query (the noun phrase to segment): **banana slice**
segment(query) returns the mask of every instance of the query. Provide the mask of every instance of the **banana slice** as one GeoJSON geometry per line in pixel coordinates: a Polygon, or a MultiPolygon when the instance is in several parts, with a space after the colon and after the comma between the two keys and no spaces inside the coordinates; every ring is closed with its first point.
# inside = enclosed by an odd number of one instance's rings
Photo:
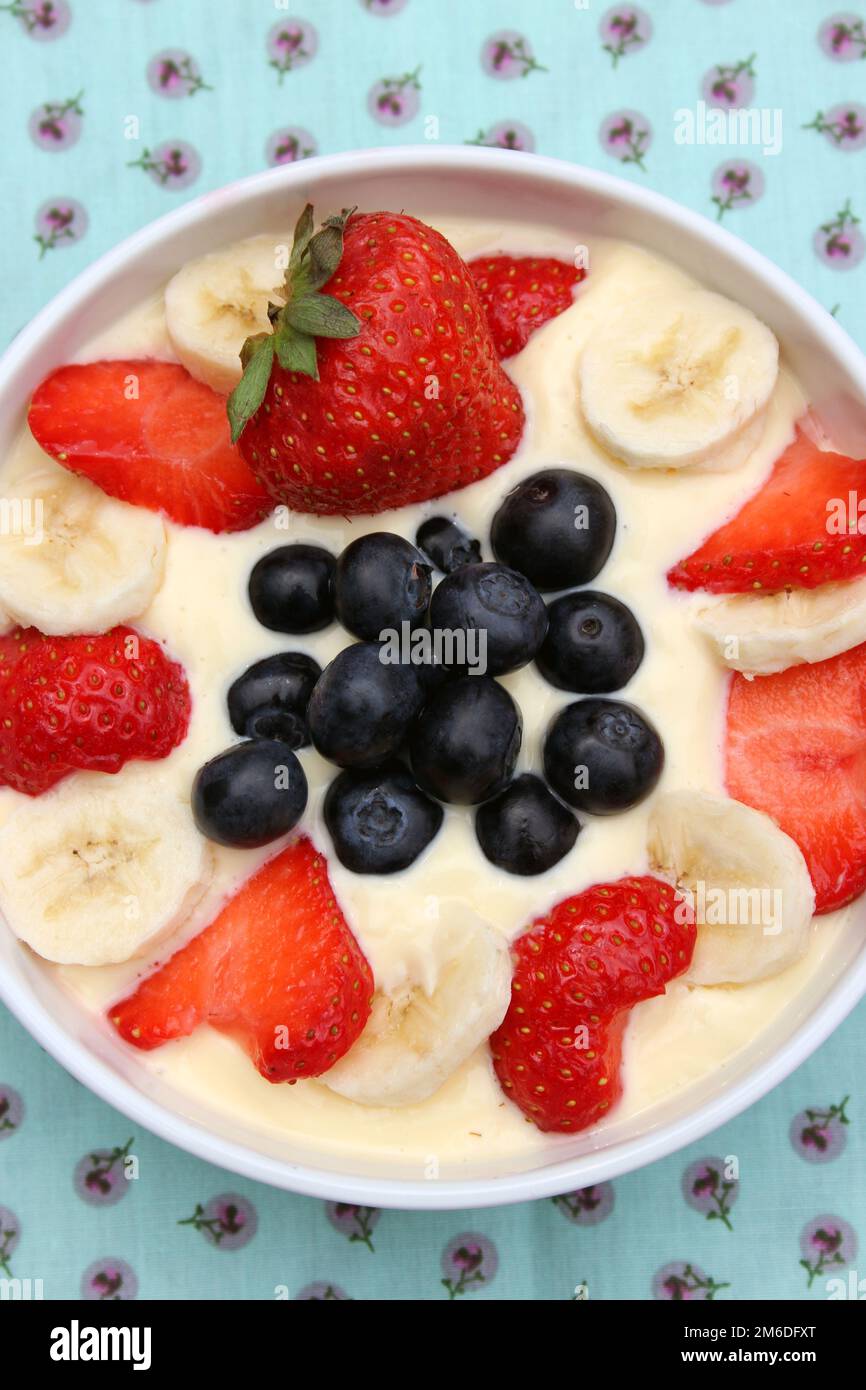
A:
{"type": "Polygon", "coordinates": [[[500,1024],[510,1003],[512,970],[507,942],[500,933],[457,900],[443,900],[431,945],[432,969],[422,978],[411,979],[391,995],[377,994],[366,1029],[350,1051],[320,1079],[335,1092],[362,1105],[392,1107],[416,1104],[430,1097],[500,1024]]]}
{"type": "Polygon", "coordinates": [[[764,425],[763,414],[778,376],[778,344],[772,332],[748,310],[719,294],[696,288],[675,293],[655,293],[634,302],[593,338],[582,355],[579,371],[580,402],[589,429],[607,451],[633,468],[676,469],[680,468],[727,469],[740,466],[759,439],[764,425]]]}
{"type": "Polygon", "coordinates": [[[190,809],[171,791],[139,776],[119,774],[110,784],[101,774],[86,774],[41,797],[22,804],[0,830],[0,909],[14,933],[38,954],[53,962],[91,966],[114,964],[143,953],[182,922],[203,893],[212,869],[210,848],[194,827],[190,809]]]}
{"type": "Polygon", "coordinates": [[[242,376],[240,352],[247,337],[269,330],[268,303],[285,303],[284,288],[288,251],[292,244],[292,236],[262,235],[247,239],[188,263],[172,278],[165,291],[166,326],[176,354],[189,373],[221,394],[230,394],[242,376]]]}
{"type": "Polygon", "coordinates": [[[819,662],[848,650],[866,641],[866,578],[835,584],[827,584],[813,590],[786,590],[770,595],[736,595],[698,610],[695,620],[697,627],[710,639],[723,663],[732,669],[751,674],[771,674],[799,664],[819,662]]]}
{"type": "Polygon", "coordinates": [[[768,816],[737,801],[685,790],[661,795],[651,813],[648,829],[649,855],[652,865],[690,894],[699,931],[692,963],[684,978],[700,985],[743,984],[776,975],[802,956],[807,948],[815,899],[810,877],[801,850],[768,816]]]}
{"type": "Polygon", "coordinates": [[[0,526],[0,610],[17,625],[34,625],[46,634],[99,633],[139,615],[147,608],[162,583],[166,548],[165,528],[158,515],[110,498],[91,483],[72,474],[36,449],[27,449],[22,462],[2,479],[3,500],[10,524],[0,526]]]}

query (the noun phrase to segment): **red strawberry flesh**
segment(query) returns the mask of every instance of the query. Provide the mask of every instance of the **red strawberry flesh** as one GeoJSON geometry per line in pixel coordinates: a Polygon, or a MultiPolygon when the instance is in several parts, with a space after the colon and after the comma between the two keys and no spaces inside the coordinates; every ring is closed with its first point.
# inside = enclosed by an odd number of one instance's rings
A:
{"type": "Polygon", "coordinates": [[[61,367],[45,379],[35,392],[29,411],[29,427],[40,446],[64,467],[87,478],[112,497],[162,513],[181,525],[200,526],[215,532],[245,530],[261,521],[270,511],[268,497],[231,441],[225,399],[197,380],[178,364],[147,360],[109,361],[61,367]]]}
{"type": "Polygon", "coordinates": [[[694,553],[676,564],[668,573],[669,583],[675,588],[723,593],[737,593],[759,590],[776,591],[786,587],[810,589],[829,582],[866,575],[866,535],[839,525],[840,505],[848,512],[850,495],[862,495],[866,486],[866,462],[820,449],[799,429],[793,442],[779,457],[768,480],[731,520],[709,536],[694,553]]]}
{"type": "Polygon", "coordinates": [[[849,903],[866,889],[866,648],[866,643],[828,660],[749,680],[734,673],[728,700],[725,758],[727,788],[731,796],[769,815],[798,844],[806,860],[815,889],[817,913],[826,913],[849,903]]]}
{"type": "Polygon", "coordinates": [[[236,1039],[269,1082],[291,1082],[323,1073],[347,1052],[360,1035],[369,1016],[374,985],[371,970],[334,897],[325,860],[307,838],[300,838],[262,866],[233,896],[211,924],[141,982],[134,992],[109,1010],[109,1020],[126,1041],[146,1051],[188,1035],[204,1023],[236,1039]]]}

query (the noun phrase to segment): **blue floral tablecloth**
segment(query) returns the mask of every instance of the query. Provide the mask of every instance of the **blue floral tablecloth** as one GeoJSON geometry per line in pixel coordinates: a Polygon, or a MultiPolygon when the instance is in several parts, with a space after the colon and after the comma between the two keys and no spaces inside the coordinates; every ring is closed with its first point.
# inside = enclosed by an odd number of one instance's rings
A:
{"type": "MultiPolygon", "coordinates": [[[[49,298],[101,252],[177,203],[266,166],[350,148],[405,142],[480,143],[532,150],[619,172],[719,219],[782,265],[866,345],[866,9],[839,11],[817,0],[658,0],[610,6],[593,0],[213,0],[0,0],[2,152],[0,341],[6,342],[49,298]]],[[[866,1236],[865,1004],[818,1053],[761,1104],[696,1146],[636,1174],[559,1199],[489,1211],[411,1214],[327,1204],[274,1191],[210,1167],[139,1131],[77,1084],[0,1008],[0,1277],[40,1280],[45,1298],[621,1299],[866,1297],[858,1266],[858,1232],[866,1236]]]]}

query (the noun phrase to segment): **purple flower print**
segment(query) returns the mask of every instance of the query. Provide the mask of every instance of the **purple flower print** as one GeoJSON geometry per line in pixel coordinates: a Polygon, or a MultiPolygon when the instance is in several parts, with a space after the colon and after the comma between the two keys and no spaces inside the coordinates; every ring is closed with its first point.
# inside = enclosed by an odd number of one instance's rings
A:
{"type": "Polygon", "coordinates": [[[498,1257],[495,1247],[487,1237],[474,1233],[463,1233],[453,1238],[444,1249],[441,1261],[443,1277],[441,1281],[451,1300],[468,1292],[473,1292],[493,1281],[498,1267],[498,1257]]]}
{"type": "Polygon", "coordinates": [[[625,109],[609,114],[602,123],[599,132],[600,143],[605,151],[624,164],[635,164],[645,172],[644,157],[652,141],[652,132],[650,124],[646,117],[638,111],[625,109]]]}
{"type": "Polygon", "coordinates": [[[79,92],[76,96],[61,102],[47,102],[35,109],[29,119],[28,130],[33,141],[41,148],[48,151],[61,151],[72,147],[80,137],[84,112],[81,106],[83,92],[79,92]]]}
{"type": "Polygon", "coordinates": [[[404,9],[409,0],[361,0],[362,7],[370,13],[382,17],[395,15],[404,9]]]}
{"type": "Polygon", "coordinates": [[[728,109],[735,109],[749,106],[754,95],[755,85],[754,63],[757,56],[753,53],[747,59],[731,64],[720,64],[710,69],[705,75],[702,81],[701,91],[704,99],[710,106],[728,109]]]}
{"type": "Polygon", "coordinates": [[[683,1172],[682,1191],[687,1204],[695,1210],[704,1214],[708,1220],[721,1220],[729,1230],[733,1229],[730,1219],[730,1209],[739,1196],[739,1180],[725,1177],[725,1159],[711,1157],[694,1162],[683,1172]]]}
{"type": "Polygon", "coordinates": [[[77,200],[69,198],[54,198],[43,204],[37,212],[35,220],[36,233],[34,239],[40,247],[40,259],[49,251],[69,245],[81,239],[86,233],[89,223],[89,219],[85,209],[77,200]]]}
{"type": "Polygon", "coordinates": [[[385,78],[374,84],[368,95],[367,104],[369,112],[378,123],[388,126],[400,126],[413,119],[419,110],[421,85],[419,80],[420,66],[414,70],[399,77],[385,78]]]}
{"type": "Polygon", "coordinates": [[[653,1298],[660,1301],[713,1301],[717,1293],[722,1289],[730,1287],[728,1283],[718,1283],[698,1266],[690,1262],[673,1262],[664,1266],[656,1272],[652,1284],[653,1298]]]}
{"type": "Polygon", "coordinates": [[[609,1216],[614,1206],[614,1189],[612,1183],[601,1183],[554,1197],[551,1202],[573,1223],[582,1226],[590,1226],[598,1224],[609,1216]]]}
{"type": "Polygon", "coordinates": [[[483,44],[481,54],[481,63],[483,70],[490,76],[503,81],[528,76],[532,71],[544,72],[548,70],[537,62],[527,39],[516,31],[505,30],[492,34],[483,44]]]}
{"type": "Polygon", "coordinates": [[[265,154],[268,165],[275,166],[293,163],[312,156],[317,152],[317,141],[305,128],[295,126],[282,128],[271,135],[266,143],[265,154]]]}
{"type": "Polygon", "coordinates": [[[849,1265],[856,1257],[858,1246],[856,1234],[848,1222],[831,1215],[823,1215],[813,1219],[803,1228],[800,1238],[801,1259],[799,1263],[807,1271],[809,1288],[817,1277],[830,1269],[836,1269],[849,1265]]]}
{"type": "Polygon", "coordinates": [[[181,1225],[190,1225],[201,1233],[209,1243],[223,1250],[235,1250],[247,1245],[257,1232],[257,1215],[255,1209],[248,1200],[238,1195],[229,1193],[214,1197],[205,1205],[197,1204],[192,1217],[177,1221],[181,1225]]]}
{"type": "Polygon", "coordinates": [[[24,1103],[18,1092],[8,1086],[4,1085],[0,1087],[0,1141],[7,1139],[17,1132],[21,1125],[24,1113],[24,1103]]]}
{"type": "Polygon", "coordinates": [[[75,1191],[88,1204],[96,1206],[114,1205],[125,1196],[130,1186],[126,1174],[125,1161],[130,1152],[133,1141],[131,1137],[123,1147],[97,1150],[84,1156],[76,1166],[73,1180],[75,1191]]]}
{"type": "Polygon", "coordinates": [[[62,36],[68,30],[72,16],[67,0],[10,0],[10,2],[0,4],[0,12],[6,12],[19,20],[30,37],[41,42],[52,41],[62,36]]]}
{"type": "Polygon", "coordinates": [[[530,152],[535,149],[535,137],[528,127],[518,121],[502,121],[490,127],[487,131],[480,131],[474,140],[467,141],[468,144],[530,152]]]}
{"type": "Polygon", "coordinates": [[[289,18],[272,27],[267,38],[267,50],[269,57],[269,65],[276,70],[281,84],[285,75],[304,66],[313,59],[318,49],[318,36],[314,27],[307,20],[296,18],[289,18]]]}
{"type": "Polygon", "coordinates": [[[363,1243],[372,1252],[374,1248],[372,1241],[372,1232],[380,1218],[381,1212],[375,1208],[340,1202],[327,1202],[326,1207],[326,1214],[332,1226],[340,1233],[346,1236],[351,1243],[363,1243]]]}
{"type": "MultiPolygon", "coordinates": [[[[814,234],[813,246],[818,257],[826,264],[837,270],[851,270],[862,262],[866,253],[866,241],[859,225],[862,220],[853,213],[849,199],[832,220],[820,226],[814,234]]],[[[831,1125],[835,1124],[837,1135],[841,1141],[837,1153],[841,1149],[845,1136],[839,1125],[849,1123],[843,1115],[831,1119],[831,1125]]],[[[821,1161],[817,1149],[810,1155],[813,1161],[821,1161]]],[[[847,1099],[841,1103],[843,1110],[847,1099]]],[[[815,1115],[823,1113],[816,1110],[815,1115]]]]}
{"type": "Polygon", "coordinates": [[[138,1280],[134,1271],[125,1261],[108,1256],[92,1263],[83,1273],[81,1281],[81,1298],[87,1301],[121,1301],[134,1300],[138,1292],[138,1280]]]}
{"type": "Polygon", "coordinates": [[[4,1206],[0,1206],[0,1273],[6,1277],[12,1277],[11,1267],[9,1261],[20,1240],[20,1223],[14,1213],[4,1206]]]}
{"type": "Polygon", "coordinates": [[[712,195],[711,200],[717,210],[717,220],[721,220],[727,211],[753,205],[763,195],[765,184],[764,175],[758,166],[747,160],[735,160],[725,162],[717,167],[712,176],[712,195]]]}
{"type": "Polygon", "coordinates": [[[151,150],[146,148],[137,160],[129,162],[127,167],[143,169],[161,187],[175,191],[181,190],[191,185],[198,177],[201,170],[201,157],[192,145],[180,140],[166,142],[151,150]]]}
{"type": "Polygon", "coordinates": [[[866,25],[862,17],[849,11],[832,15],[820,27],[818,33],[818,43],[825,54],[833,60],[839,62],[848,62],[866,58],[866,25]]]}
{"type": "Polygon", "coordinates": [[[349,1296],[341,1287],[331,1283],[323,1282],[317,1282],[308,1285],[301,1289],[295,1296],[294,1301],[351,1301],[349,1296]]]}
{"type": "Polygon", "coordinates": [[[825,135],[828,142],[837,148],[847,152],[857,151],[866,146],[866,107],[857,103],[847,102],[830,108],[826,113],[819,111],[813,121],[803,126],[803,129],[813,129],[825,135]]]}
{"type": "Polygon", "coordinates": [[[633,5],[615,6],[606,12],[600,22],[599,32],[603,40],[603,50],[611,56],[613,67],[617,66],[620,59],[644,47],[652,35],[652,23],[646,12],[633,5]]]}
{"type": "Polygon", "coordinates": [[[197,64],[193,57],[183,50],[175,48],[165,50],[155,55],[148,64],[146,72],[148,84],[155,93],[169,99],[177,99],[193,96],[201,90],[214,90],[204,80],[197,64]]]}

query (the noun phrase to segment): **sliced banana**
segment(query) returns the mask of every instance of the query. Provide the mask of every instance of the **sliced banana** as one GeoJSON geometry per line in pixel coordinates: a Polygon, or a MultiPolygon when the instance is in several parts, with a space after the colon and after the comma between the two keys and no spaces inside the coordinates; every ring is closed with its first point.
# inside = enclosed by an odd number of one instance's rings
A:
{"type": "Polygon", "coordinates": [[[815,897],[802,851],[768,816],[735,800],[684,790],[660,795],[650,815],[647,838],[652,865],[687,892],[695,910],[698,932],[693,961],[684,979],[700,985],[743,984],[776,975],[802,956],[807,948],[815,897]]]}
{"type": "Polygon", "coordinates": [[[33,625],[49,635],[103,632],[144,612],[162,583],[167,539],[162,520],[155,514],[111,498],[85,479],[75,476],[33,447],[26,449],[0,482],[6,514],[0,530],[0,610],[16,624],[33,625]]]}
{"type": "Polygon", "coordinates": [[[580,401],[587,425],[603,447],[630,467],[644,469],[731,469],[743,462],[762,434],[765,410],[778,376],[778,344],[772,332],[749,310],[712,291],[692,287],[676,293],[657,292],[636,300],[594,336],[582,355],[579,371],[580,401]]]}
{"type": "Polygon", "coordinates": [[[180,361],[192,375],[221,394],[230,394],[242,375],[240,351],[248,336],[269,330],[268,302],[283,304],[287,257],[292,244],[292,236],[258,235],[187,263],[170,281],[165,292],[166,323],[171,342],[180,361]]]}
{"type": "Polygon", "coordinates": [[[430,968],[389,995],[377,994],[364,1032],[349,1052],[320,1079],[336,1093],[366,1106],[399,1107],[418,1103],[430,1097],[500,1024],[510,1003],[512,971],[508,946],[504,937],[459,900],[444,900],[440,905],[439,920],[432,927],[433,935],[428,956],[430,968]]]}
{"type": "Polygon", "coordinates": [[[38,954],[53,962],[91,966],[115,964],[140,954],[180,925],[203,893],[212,870],[211,849],[195,827],[189,808],[169,789],[136,775],[121,774],[109,781],[102,774],[85,774],[36,799],[22,803],[0,830],[0,910],[15,934],[38,954]]]}
{"type": "Polygon", "coordinates": [[[698,610],[695,620],[697,626],[711,641],[723,663],[730,668],[749,674],[772,674],[799,664],[819,662],[866,642],[866,578],[835,584],[827,584],[812,590],[784,590],[771,595],[745,594],[726,598],[698,610]]]}

